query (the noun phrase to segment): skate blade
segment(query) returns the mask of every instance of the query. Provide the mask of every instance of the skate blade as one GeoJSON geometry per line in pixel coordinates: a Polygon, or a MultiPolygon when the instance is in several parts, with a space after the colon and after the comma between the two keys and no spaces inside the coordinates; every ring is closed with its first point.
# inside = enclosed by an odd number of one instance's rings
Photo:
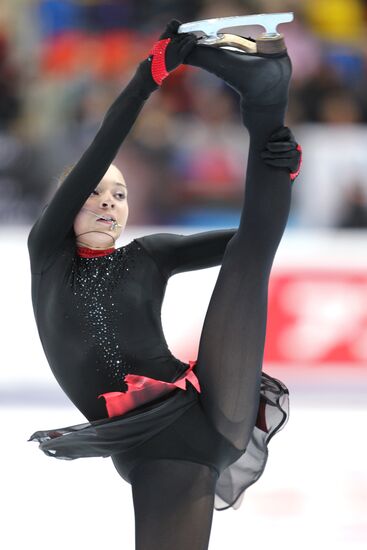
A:
{"type": "Polygon", "coordinates": [[[209,38],[218,39],[218,30],[240,26],[255,25],[260,25],[265,29],[265,33],[262,35],[269,39],[278,37],[281,35],[277,31],[277,26],[282,23],[287,23],[293,21],[294,17],[293,12],[286,12],[282,13],[259,14],[208,19],[185,23],[180,26],[177,31],[179,33],[196,32],[202,32],[209,38]]]}

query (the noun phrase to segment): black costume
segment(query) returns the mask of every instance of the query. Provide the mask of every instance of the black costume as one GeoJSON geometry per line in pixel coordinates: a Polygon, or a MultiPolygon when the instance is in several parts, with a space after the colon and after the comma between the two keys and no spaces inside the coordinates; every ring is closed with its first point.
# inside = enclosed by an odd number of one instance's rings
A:
{"type": "MultiPolygon", "coordinates": [[[[140,502],[136,517],[138,533],[141,525],[141,549],[156,527],[149,531],[147,514],[160,513],[154,502],[158,491],[167,491],[166,498],[161,499],[168,515],[172,504],[168,486],[170,473],[180,480],[198,509],[188,499],[186,509],[199,518],[201,511],[210,524],[215,490],[217,510],[238,505],[244,490],[259,478],[265,467],[268,441],[286,422],[288,415],[288,391],[283,383],[261,372],[265,333],[268,278],[275,253],[285,227],[289,210],[291,183],[288,169],[267,167],[260,155],[271,133],[283,125],[285,105],[266,97],[263,103],[246,111],[242,103],[243,120],[251,135],[244,207],[238,229],[210,231],[187,236],[166,233],[149,235],[134,240],[127,245],[91,258],[81,258],[76,249],[73,221],[82,206],[104,175],[152,89],[138,72],[109,109],[94,140],[65,180],[30,232],[28,243],[31,262],[33,307],[41,341],[51,368],[61,387],[90,422],[81,425],[33,434],[43,451],[60,459],[111,455],[118,472],[133,485],[134,505],[140,502]],[[200,395],[191,384],[120,416],[107,418],[105,402],[98,396],[104,392],[126,392],[124,375],[131,373],[167,381],[177,380],[189,367],[172,355],[165,342],[160,319],[160,310],[168,277],[180,272],[214,266],[223,263],[205,319],[195,371],[201,386],[200,395]]],[[[274,61],[283,72],[290,71],[288,58],[284,56],[274,61]]],[[[185,496],[176,504],[183,510],[185,496]]],[[[157,533],[157,549],[162,546],[157,533]]],[[[193,56],[192,65],[201,63],[193,56]]],[[[188,527],[195,536],[192,523],[188,527]]],[[[179,512],[172,521],[178,521],[179,512]]]]}

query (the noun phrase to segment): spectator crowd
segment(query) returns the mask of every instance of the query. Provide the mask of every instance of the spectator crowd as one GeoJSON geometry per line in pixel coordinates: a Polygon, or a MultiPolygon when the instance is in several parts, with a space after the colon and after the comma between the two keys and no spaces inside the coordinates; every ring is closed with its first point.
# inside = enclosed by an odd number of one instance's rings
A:
{"type": "MultiPolygon", "coordinates": [[[[293,64],[293,72],[287,121],[304,149],[304,170],[295,185],[290,223],[297,227],[367,228],[367,160],[365,155],[367,136],[367,0],[212,0],[151,0],[1,0],[0,17],[0,216],[1,225],[32,224],[54,191],[57,179],[66,165],[76,162],[96,134],[107,109],[125,85],[171,18],[184,22],[201,19],[258,13],[294,11],[294,22],[281,26],[293,64]]],[[[133,129],[115,159],[129,185],[130,225],[186,225],[222,227],[237,225],[242,199],[248,147],[248,135],[240,123],[238,97],[229,87],[209,73],[183,65],[174,71],[148,100],[133,129]]],[[[240,34],[256,36],[263,30],[259,27],[243,27],[240,34]]]]}

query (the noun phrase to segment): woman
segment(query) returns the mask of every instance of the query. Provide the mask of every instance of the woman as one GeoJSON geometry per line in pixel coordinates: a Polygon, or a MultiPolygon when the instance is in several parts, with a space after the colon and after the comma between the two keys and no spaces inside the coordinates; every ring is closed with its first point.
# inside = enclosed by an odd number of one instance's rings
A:
{"type": "Polygon", "coordinates": [[[238,505],[245,489],[257,480],[266,465],[268,440],[286,423],[288,411],[288,388],[261,371],[265,334],[268,280],[273,259],[288,218],[292,181],[299,172],[301,152],[288,129],[283,126],[291,68],[286,51],[272,57],[247,55],[197,45],[195,35],[176,33],[180,22],[172,20],[124,90],[109,109],[94,140],[60,186],[31,230],[28,241],[32,274],[32,301],[41,341],[52,370],[62,389],[90,422],[58,430],[37,432],[32,437],[48,455],[66,459],[90,456],[111,456],[117,471],[132,487],[135,514],[136,550],[179,549],[203,550],[208,546],[214,502],[218,510],[238,505]],[[251,136],[244,206],[238,228],[205,232],[187,236],[167,233],[147,235],[117,249],[114,245],[125,226],[128,214],[126,181],[112,161],[150,93],[182,62],[200,67],[221,77],[240,94],[242,119],[251,136]],[[168,278],[177,273],[222,264],[204,322],[197,361],[183,362],[172,355],[165,341],[159,314],[168,278]]]}

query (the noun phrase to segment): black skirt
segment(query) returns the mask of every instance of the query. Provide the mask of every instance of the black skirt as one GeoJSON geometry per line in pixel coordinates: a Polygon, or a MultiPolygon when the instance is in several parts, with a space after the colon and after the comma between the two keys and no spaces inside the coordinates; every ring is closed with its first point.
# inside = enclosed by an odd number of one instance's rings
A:
{"type": "Polygon", "coordinates": [[[130,473],[139,463],[150,458],[168,458],[194,461],[207,465],[216,471],[218,477],[216,487],[215,510],[224,510],[230,507],[236,508],[240,506],[245,490],[259,479],[265,468],[268,456],[268,444],[271,438],[284,427],[289,417],[289,392],[284,383],[262,372],[260,399],[257,421],[248,444],[245,450],[239,450],[217,431],[207,417],[201,405],[200,395],[192,385],[188,384],[186,390],[177,389],[160,399],[118,416],[58,429],[35,432],[28,441],[37,441],[41,450],[50,457],[69,460],[87,457],[104,457],[118,455],[119,473],[126,481],[130,482],[130,473]]]}

